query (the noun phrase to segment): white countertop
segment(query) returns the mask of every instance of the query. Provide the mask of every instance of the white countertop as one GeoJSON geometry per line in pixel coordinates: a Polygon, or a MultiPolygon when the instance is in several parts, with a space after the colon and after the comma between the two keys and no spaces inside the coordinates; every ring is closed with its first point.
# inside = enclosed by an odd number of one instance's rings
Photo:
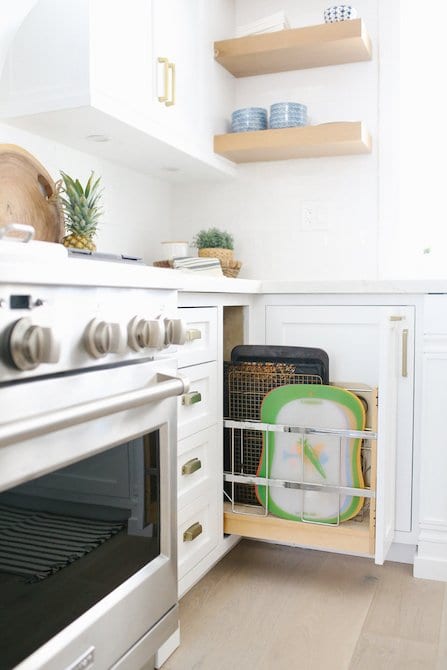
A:
{"type": "Polygon", "coordinates": [[[256,280],[207,276],[169,269],[164,269],[141,265],[88,260],[77,258],[67,258],[66,249],[60,245],[41,243],[31,243],[39,246],[0,242],[0,283],[12,283],[54,285],[72,285],[151,288],[158,289],[171,289],[194,293],[297,294],[412,294],[447,293],[447,279],[411,280],[336,280],[332,281],[266,280],[256,280]]]}

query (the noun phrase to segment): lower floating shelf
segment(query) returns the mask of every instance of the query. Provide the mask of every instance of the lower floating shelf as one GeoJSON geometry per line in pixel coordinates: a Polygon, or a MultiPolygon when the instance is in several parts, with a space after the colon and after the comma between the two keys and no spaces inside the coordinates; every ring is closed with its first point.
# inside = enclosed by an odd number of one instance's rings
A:
{"type": "Polygon", "coordinates": [[[251,132],[230,133],[214,137],[214,152],[236,163],[240,163],[283,160],[301,158],[322,157],[358,154],[366,154],[371,152],[371,136],[362,122],[336,122],[312,126],[273,129],[251,132]]]}
{"type": "Polygon", "coordinates": [[[329,549],[344,552],[368,555],[374,555],[374,527],[370,522],[368,513],[362,521],[354,520],[344,522],[337,526],[332,526],[291,521],[271,515],[266,516],[259,514],[245,514],[233,512],[231,503],[224,503],[224,532],[250,538],[281,542],[322,549],[329,549]]]}

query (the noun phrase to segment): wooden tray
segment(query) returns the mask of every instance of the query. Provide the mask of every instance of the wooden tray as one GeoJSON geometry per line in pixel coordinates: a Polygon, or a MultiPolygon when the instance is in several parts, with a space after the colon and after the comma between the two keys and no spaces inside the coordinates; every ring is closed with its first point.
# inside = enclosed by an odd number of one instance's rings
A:
{"type": "Polygon", "coordinates": [[[35,230],[35,239],[50,242],[59,242],[64,235],[64,220],[62,211],[57,198],[55,183],[44,167],[30,153],[18,146],[10,144],[0,144],[0,227],[10,223],[18,223],[32,225],[35,230]]]}

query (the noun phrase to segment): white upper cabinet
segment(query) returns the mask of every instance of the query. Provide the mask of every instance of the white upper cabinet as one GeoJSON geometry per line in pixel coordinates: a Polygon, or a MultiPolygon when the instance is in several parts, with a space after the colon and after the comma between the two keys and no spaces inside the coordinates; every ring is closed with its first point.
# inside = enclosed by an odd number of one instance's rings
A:
{"type": "Polygon", "coordinates": [[[232,171],[227,162],[214,155],[209,124],[202,124],[200,115],[204,113],[203,94],[207,70],[204,64],[207,51],[203,15],[206,5],[205,0],[151,0],[134,0],[126,4],[104,0],[39,0],[20,28],[9,52],[0,86],[0,117],[15,125],[142,171],[166,177],[194,178],[232,171]],[[168,59],[158,64],[158,57],[168,59]],[[168,98],[160,103],[158,96],[168,98]]]}
{"type": "Polygon", "coordinates": [[[202,0],[169,0],[153,0],[153,28],[154,98],[157,103],[157,117],[173,132],[187,138],[189,142],[199,145],[203,143],[201,118],[204,108],[204,77],[205,41],[202,0]]]}

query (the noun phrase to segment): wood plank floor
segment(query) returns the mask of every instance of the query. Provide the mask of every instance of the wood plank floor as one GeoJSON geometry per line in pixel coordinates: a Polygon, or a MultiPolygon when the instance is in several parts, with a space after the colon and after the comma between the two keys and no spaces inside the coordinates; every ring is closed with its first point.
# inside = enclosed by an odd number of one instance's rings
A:
{"type": "Polygon", "coordinates": [[[370,560],[244,540],[183,598],[180,604],[182,645],[163,666],[165,670],[447,670],[447,589],[443,583],[413,579],[411,566],[394,563],[377,566],[370,560]]]}

